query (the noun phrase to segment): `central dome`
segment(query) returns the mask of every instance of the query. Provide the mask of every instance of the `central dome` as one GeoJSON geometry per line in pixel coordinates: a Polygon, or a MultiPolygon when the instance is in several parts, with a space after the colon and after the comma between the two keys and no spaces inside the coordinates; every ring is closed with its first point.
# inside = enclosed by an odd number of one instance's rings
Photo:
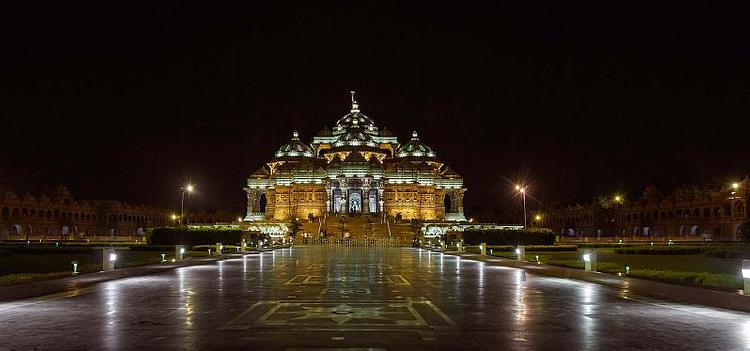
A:
{"type": "Polygon", "coordinates": [[[351,112],[338,120],[336,124],[337,127],[341,127],[345,129],[353,126],[370,127],[374,127],[374,123],[371,118],[361,113],[356,102],[353,103],[351,112]]]}

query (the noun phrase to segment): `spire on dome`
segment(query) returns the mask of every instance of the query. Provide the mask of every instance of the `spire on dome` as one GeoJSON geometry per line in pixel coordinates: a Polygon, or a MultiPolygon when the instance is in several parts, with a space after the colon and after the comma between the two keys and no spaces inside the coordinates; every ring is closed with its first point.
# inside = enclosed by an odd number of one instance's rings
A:
{"type": "Polygon", "coordinates": [[[299,139],[299,135],[298,131],[294,130],[296,131],[293,131],[293,139],[299,139]]]}
{"type": "Polygon", "coordinates": [[[359,106],[355,98],[356,91],[350,91],[351,97],[352,107],[351,111],[352,113],[357,112],[359,112],[359,106]]]}

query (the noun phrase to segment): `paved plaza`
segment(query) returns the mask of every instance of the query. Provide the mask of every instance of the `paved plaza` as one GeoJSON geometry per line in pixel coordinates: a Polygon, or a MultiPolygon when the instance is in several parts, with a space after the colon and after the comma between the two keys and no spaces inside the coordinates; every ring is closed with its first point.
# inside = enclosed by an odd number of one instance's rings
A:
{"type": "Polygon", "coordinates": [[[677,304],[634,296],[623,290],[585,282],[531,275],[521,270],[423,250],[406,248],[357,248],[297,247],[196,266],[185,267],[154,275],[116,280],[41,298],[0,303],[0,349],[252,349],[273,350],[319,348],[430,349],[652,349],[750,349],[750,314],[677,304]]]}

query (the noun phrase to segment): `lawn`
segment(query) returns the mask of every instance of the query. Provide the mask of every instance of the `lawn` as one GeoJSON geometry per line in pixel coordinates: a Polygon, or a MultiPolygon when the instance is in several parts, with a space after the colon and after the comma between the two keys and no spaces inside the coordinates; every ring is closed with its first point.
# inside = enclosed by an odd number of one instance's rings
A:
{"type": "MultiPolygon", "coordinates": [[[[654,255],[620,254],[614,253],[614,249],[597,249],[599,271],[614,273],[622,272],[626,264],[630,266],[632,276],[644,278],[693,285],[701,285],[714,288],[729,289],[741,288],[742,281],[739,275],[740,271],[741,259],[735,258],[724,258],[710,257],[703,255],[654,255]]],[[[526,259],[533,262],[538,255],[541,263],[583,269],[582,251],[576,252],[540,252],[526,251],[526,259]]],[[[494,252],[495,256],[510,258],[516,258],[511,252],[494,252]]]]}

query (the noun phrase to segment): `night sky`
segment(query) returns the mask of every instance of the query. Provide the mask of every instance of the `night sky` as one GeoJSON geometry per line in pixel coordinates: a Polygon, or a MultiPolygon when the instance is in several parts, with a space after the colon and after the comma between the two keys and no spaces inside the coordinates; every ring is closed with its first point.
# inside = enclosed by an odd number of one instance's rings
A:
{"type": "Polygon", "coordinates": [[[463,175],[468,190],[465,202],[469,216],[491,209],[505,211],[516,207],[509,181],[527,179],[532,197],[543,202],[573,203],[616,191],[636,193],[651,183],[668,190],[681,184],[735,179],[749,173],[750,32],[745,8],[652,6],[633,2],[604,2],[607,6],[542,5],[524,1],[490,7],[461,2],[406,9],[379,1],[362,8],[361,2],[342,3],[336,8],[301,8],[291,3],[233,6],[208,1],[199,5],[156,1],[144,6],[128,2],[33,4],[3,10],[0,64],[0,191],[39,192],[64,182],[78,198],[114,199],[177,207],[179,185],[190,179],[199,190],[194,199],[196,206],[242,210],[244,201],[244,178],[270,159],[296,128],[306,142],[325,125],[330,127],[350,109],[349,90],[356,90],[362,111],[405,141],[414,129],[439,157],[463,175]]]}

